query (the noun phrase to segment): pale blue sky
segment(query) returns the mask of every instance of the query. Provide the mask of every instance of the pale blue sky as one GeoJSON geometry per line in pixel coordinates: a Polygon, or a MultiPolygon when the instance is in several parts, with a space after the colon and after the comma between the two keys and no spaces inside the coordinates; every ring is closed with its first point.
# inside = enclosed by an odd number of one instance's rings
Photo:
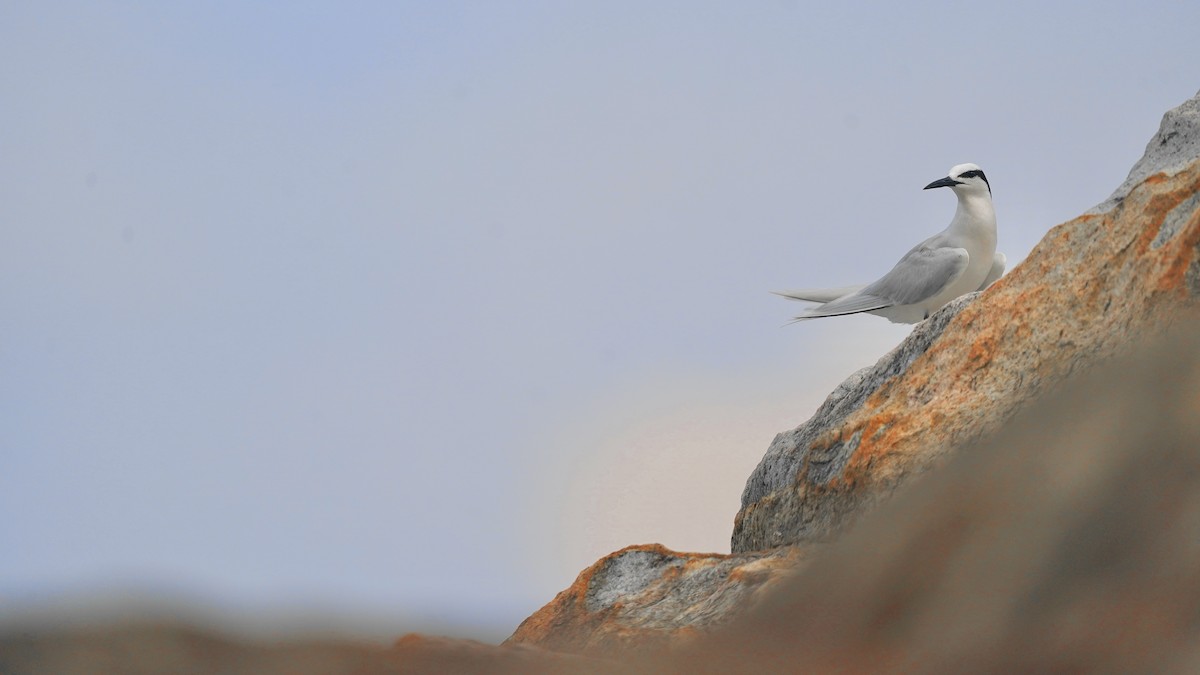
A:
{"type": "Polygon", "coordinates": [[[175,594],[250,613],[300,605],[380,618],[386,633],[448,620],[475,637],[500,638],[601,554],[625,544],[656,540],[681,549],[725,549],[743,481],[775,433],[803,421],[837,382],[899,341],[908,330],[869,316],[781,327],[797,307],[766,293],[775,287],[853,284],[880,275],[913,243],[945,226],[953,196],[919,189],[960,161],[983,165],[995,190],[1002,248],[1015,263],[1053,226],[1104,199],[1140,155],[1163,113],[1200,89],[1200,5],[962,2],[924,4],[768,3],[0,3],[0,411],[0,600],[22,606],[87,593],[175,594]]]}

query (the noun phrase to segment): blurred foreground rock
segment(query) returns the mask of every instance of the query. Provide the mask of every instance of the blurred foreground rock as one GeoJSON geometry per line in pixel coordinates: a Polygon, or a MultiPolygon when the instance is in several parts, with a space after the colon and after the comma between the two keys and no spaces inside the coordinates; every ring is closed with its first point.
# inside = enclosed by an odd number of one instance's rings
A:
{"type": "Polygon", "coordinates": [[[489,674],[618,673],[616,663],[551,651],[525,645],[497,646],[466,640],[409,634],[388,647],[346,641],[308,640],[273,642],[247,641],[186,625],[160,622],[76,630],[31,629],[0,636],[0,675],[316,675],[489,674]]]}

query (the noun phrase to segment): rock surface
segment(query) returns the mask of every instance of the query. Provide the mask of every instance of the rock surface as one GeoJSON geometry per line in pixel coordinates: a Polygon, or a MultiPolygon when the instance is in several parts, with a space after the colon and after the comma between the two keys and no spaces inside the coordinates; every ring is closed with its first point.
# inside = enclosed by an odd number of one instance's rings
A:
{"type": "Polygon", "coordinates": [[[609,555],[582,572],[571,586],[522,623],[506,644],[534,644],[548,649],[587,654],[610,654],[622,651],[650,651],[686,641],[700,629],[709,630],[734,618],[754,603],[755,598],[782,576],[779,572],[795,569],[804,556],[799,550],[787,548],[775,551],[732,555],[677,553],[659,545],[631,546],[609,555]]]}
{"type": "Polygon", "coordinates": [[[966,296],[940,310],[890,354],[844,383],[808,422],[776,438],[746,484],[732,539],[732,551],[741,552],[829,539],[913,475],[927,470],[961,446],[994,433],[1016,412],[1045,389],[1076,372],[1130,348],[1170,323],[1175,314],[1200,303],[1200,95],[1168,113],[1130,180],[1154,170],[1131,187],[1118,190],[1110,204],[1052,229],[1021,265],[976,298],[966,296]]]}
{"type": "Polygon", "coordinates": [[[1200,323],[1187,323],[1168,341],[1117,366],[1104,365],[1024,410],[992,441],[960,451],[943,466],[917,479],[811,560],[801,573],[775,588],[765,603],[731,627],[645,668],[643,672],[824,672],[857,673],[1200,672],[1200,323]]]}
{"type": "Polygon", "coordinates": [[[1134,166],[1125,180],[1106,201],[1096,206],[1090,213],[1100,213],[1110,210],[1124,199],[1135,186],[1157,173],[1173,176],[1200,156],[1200,93],[1174,109],[1165,114],[1158,131],[1148,144],[1144,155],[1134,166]]]}

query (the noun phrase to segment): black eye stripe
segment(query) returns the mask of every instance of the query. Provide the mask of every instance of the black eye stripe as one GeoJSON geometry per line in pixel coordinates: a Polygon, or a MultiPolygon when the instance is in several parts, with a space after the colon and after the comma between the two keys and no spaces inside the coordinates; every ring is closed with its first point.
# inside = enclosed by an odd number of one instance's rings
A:
{"type": "Polygon", "coordinates": [[[961,173],[959,178],[968,177],[978,177],[983,178],[986,182],[986,178],[981,170],[971,170],[961,173]]]}
{"type": "Polygon", "coordinates": [[[959,175],[959,178],[978,177],[982,179],[988,186],[990,192],[990,183],[982,170],[968,170],[959,175]]]}

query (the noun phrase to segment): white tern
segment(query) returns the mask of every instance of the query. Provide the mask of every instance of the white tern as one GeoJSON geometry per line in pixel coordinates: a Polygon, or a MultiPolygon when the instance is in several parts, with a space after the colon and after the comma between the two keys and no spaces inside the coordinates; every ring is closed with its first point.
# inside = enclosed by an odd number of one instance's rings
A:
{"type": "Polygon", "coordinates": [[[996,217],[992,202],[990,184],[979,166],[968,163],[954,166],[945,177],[932,182],[923,189],[950,187],[956,195],[958,202],[954,217],[946,229],[922,242],[906,253],[889,273],[869,284],[837,288],[790,290],[775,293],[790,299],[822,303],[804,311],[796,320],[865,313],[882,316],[896,323],[915,323],[921,321],[950,301],[964,294],[986,288],[1003,274],[1006,262],[1004,254],[997,252],[996,217]]]}

